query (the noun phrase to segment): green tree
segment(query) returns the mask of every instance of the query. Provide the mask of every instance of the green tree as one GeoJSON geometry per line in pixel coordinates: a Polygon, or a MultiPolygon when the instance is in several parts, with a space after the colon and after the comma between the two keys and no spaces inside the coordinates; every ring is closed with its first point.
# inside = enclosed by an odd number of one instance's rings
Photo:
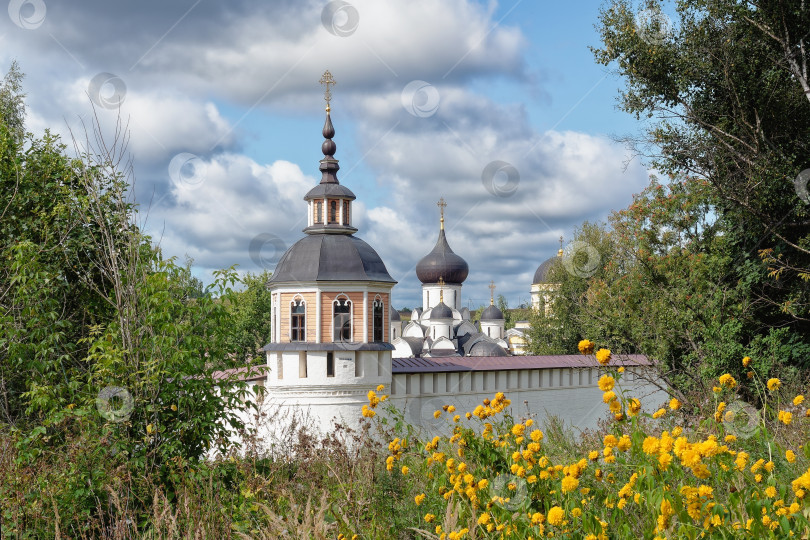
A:
{"type": "Polygon", "coordinates": [[[0,123],[4,124],[11,134],[17,139],[22,139],[24,132],[24,122],[26,114],[25,101],[24,103],[25,95],[22,88],[22,83],[24,76],[20,70],[16,61],[12,61],[11,65],[9,70],[0,84],[0,123]]]}
{"type": "Polygon", "coordinates": [[[604,224],[585,222],[574,231],[574,238],[563,257],[553,264],[547,275],[550,311],[547,315],[544,306],[539,310],[533,310],[530,315],[529,350],[532,354],[577,354],[577,343],[586,336],[583,325],[587,315],[584,311],[585,296],[591,282],[603,279],[607,262],[613,258],[614,249],[604,224]]]}
{"type": "Polygon", "coordinates": [[[652,185],[628,210],[611,220],[621,251],[611,278],[590,291],[594,325],[582,327],[621,348],[641,347],[686,377],[696,374],[695,365],[712,372],[737,365],[743,353],[756,353],[764,363],[804,364],[810,349],[810,272],[810,209],[795,178],[809,165],[807,148],[810,132],[810,96],[807,92],[808,51],[803,42],[810,19],[810,8],[798,2],[743,3],[730,0],[689,0],[675,4],[676,21],[669,33],[660,23],[662,10],[660,2],[644,2],[647,16],[639,20],[633,6],[625,0],[616,0],[602,10],[599,27],[604,47],[593,50],[599,62],[614,67],[627,84],[620,98],[622,109],[648,121],[643,136],[627,139],[654,167],[668,176],[667,186],[652,185]]]}
{"type": "MultiPolygon", "coordinates": [[[[134,204],[129,200],[128,179],[120,172],[124,151],[119,132],[111,146],[96,149],[72,159],[57,138],[47,132],[41,140],[27,134],[22,138],[5,121],[0,122],[0,239],[0,438],[14,438],[21,459],[34,462],[62,453],[64,445],[80,445],[88,458],[59,473],[59,478],[39,477],[26,486],[31,501],[47,500],[61,516],[87,515],[104,506],[111,475],[130,479],[136,499],[127,503],[137,508],[151,497],[150,487],[137,485],[148,478],[168,478],[180,463],[200,461],[212,450],[226,451],[231,430],[242,428],[239,412],[252,404],[243,400],[245,386],[224,370],[243,366],[229,353],[234,319],[225,306],[233,300],[237,277],[233,269],[217,272],[208,294],[191,298],[196,287],[189,270],[166,258],[135,225],[134,204]]],[[[80,531],[70,529],[69,536],[81,536],[80,531]]]]}
{"type": "Polygon", "coordinates": [[[270,342],[272,318],[271,316],[272,298],[266,284],[273,273],[266,270],[259,274],[248,273],[240,280],[245,287],[241,292],[235,294],[232,301],[228,303],[228,309],[232,315],[234,328],[228,343],[228,349],[241,358],[251,359],[259,363],[264,362],[265,358],[261,349],[270,342]]]}

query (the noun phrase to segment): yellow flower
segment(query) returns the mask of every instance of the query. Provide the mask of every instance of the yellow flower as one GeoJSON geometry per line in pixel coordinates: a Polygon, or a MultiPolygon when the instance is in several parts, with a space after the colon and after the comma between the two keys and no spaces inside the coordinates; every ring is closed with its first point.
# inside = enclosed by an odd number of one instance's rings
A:
{"type": "Polygon", "coordinates": [[[434,418],[439,418],[442,412],[441,410],[435,410],[433,414],[434,418]]]}
{"type": "Polygon", "coordinates": [[[736,380],[730,374],[726,373],[719,377],[720,384],[729,388],[736,388],[737,384],[736,380]]]}
{"type": "Polygon", "coordinates": [[[628,411],[628,416],[635,416],[640,412],[641,408],[641,403],[639,399],[635,398],[630,398],[627,403],[628,411]]]}
{"type": "Polygon", "coordinates": [[[521,424],[516,424],[511,428],[511,433],[516,436],[521,436],[524,434],[525,430],[525,425],[521,424]]]}
{"type": "Polygon", "coordinates": [[[558,526],[562,524],[565,514],[563,509],[558,506],[554,506],[548,511],[547,520],[550,525],[554,526],[558,526]]]}
{"type": "Polygon", "coordinates": [[[615,392],[611,391],[605,391],[603,395],[603,402],[606,403],[610,403],[616,399],[616,395],[615,392]]]}
{"type": "Polygon", "coordinates": [[[489,514],[485,512],[480,515],[478,519],[478,524],[482,525],[486,525],[490,520],[491,518],[489,514]]]}
{"type": "Polygon", "coordinates": [[[783,424],[788,425],[792,422],[792,414],[791,412],[783,411],[779,411],[778,416],[778,420],[783,423],[783,424]]]}
{"type": "Polygon", "coordinates": [[[611,358],[611,351],[603,348],[596,352],[596,358],[598,362],[602,365],[606,365],[610,362],[611,358]]]}
{"type": "Polygon", "coordinates": [[[748,367],[749,366],[751,362],[751,358],[747,356],[742,359],[742,363],[744,367],[748,367]]]}
{"type": "Polygon", "coordinates": [[[801,404],[804,400],[804,396],[802,395],[798,395],[794,398],[793,403],[796,407],[797,406],[801,404]]]}
{"type": "Polygon", "coordinates": [[[592,354],[595,346],[593,342],[589,340],[585,339],[579,342],[578,346],[578,350],[583,354],[587,355],[592,354]]]}
{"type": "Polygon", "coordinates": [[[405,466],[404,465],[401,469],[401,471],[403,475],[407,475],[409,472],[409,467],[405,466]]]}
{"type": "Polygon", "coordinates": [[[681,402],[677,399],[676,398],[672,398],[669,403],[669,408],[674,411],[674,410],[678,410],[681,406],[681,402]]]}
{"type": "Polygon", "coordinates": [[[148,434],[152,434],[154,431],[154,427],[151,423],[146,426],[146,430],[148,434]]]}
{"type": "Polygon", "coordinates": [[[661,417],[666,414],[666,409],[662,408],[660,408],[654,413],[653,413],[652,417],[655,419],[657,419],[661,417]]]}
{"type": "Polygon", "coordinates": [[[594,461],[597,460],[599,456],[599,452],[595,450],[589,452],[589,459],[594,461]]]}
{"type": "Polygon", "coordinates": [[[385,385],[383,384],[377,385],[376,392],[383,392],[385,388],[385,385]]]}
{"type": "Polygon", "coordinates": [[[572,491],[576,489],[579,484],[579,480],[572,476],[565,476],[562,481],[561,485],[563,493],[567,493],[572,491]]]}
{"type": "Polygon", "coordinates": [[[765,495],[770,498],[774,498],[776,495],[776,488],[773,486],[769,486],[769,487],[765,489],[765,495]]]}
{"type": "Polygon", "coordinates": [[[415,502],[417,506],[421,505],[424,500],[426,496],[424,493],[422,493],[414,497],[415,502]]]}
{"type": "Polygon", "coordinates": [[[656,437],[650,436],[643,441],[642,448],[643,452],[649,455],[657,454],[659,450],[659,441],[656,437]]]}
{"type": "Polygon", "coordinates": [[[615,384],[615,380],[612,376],[608,375],[604,375],[599,379],[598,384],[599,387],[603,392],[607,392],[613,389],[615,384]]]}
{"type": "Polygon", "coordinates": [[[667,453],[665,453],[660,455],[658,459],[660,467],[662,470],[666,470],[668,468],[672,461],[672,455],[667,453]]]}
{"type": "Polygon", "coordinates": [[[794,463],[796,459],[796,457],[795,453],[791,450],[787,450],[786,453],[786,458],[789,463],[794,463]]]}
{"type": "Polygon", "coordinates": [[[428,523],[430,523],[434,521],[435,517],[435,515],[430,513],[427,513],[424,517],[424,521],[428,523]]]}
{"type": "Polygon", "coordinates": [[[610,412],[615,413],[619,413],[621,410],[621,404],[619,400],[613,399],[615,400],[610,401],[609,406],[609,408],[610,412]]]}
{"type": "Polygon", "coordinates": [[[531,432],[530,438],[535,442],[540,442],[543,438],[543,434],[541,430],[535,430],[531,432]]]}
{"type": "Polygon", "coordinates": [[[767,386],[768,390],[772,392],[778,389],[781,385],[781,381],[777,378],[772,378],[767,381],[767,386]]]}

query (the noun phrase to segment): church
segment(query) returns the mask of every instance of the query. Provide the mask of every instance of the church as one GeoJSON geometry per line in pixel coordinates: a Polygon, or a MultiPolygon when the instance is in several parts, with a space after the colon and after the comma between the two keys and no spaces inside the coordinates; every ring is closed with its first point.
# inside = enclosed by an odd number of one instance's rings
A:
{"type": "MultiPolygon", "coordinates": [[[[264,349],[267,359],[266,370],[247,379],[256,398],[261,393],[264,404],[308,417],[318,430],[330,431],[338,420],[357,427],[368,393],[382,384],[390,402],[414,425],[428,430],[440,428],[433,412],[450,403],[460,410],[471,410],[484,399],[502,391],[521,409],[515,415],[556,416],[575,429],[594,427],[606,412],[597,383],[603,369],[593,355],[519,356],[509,354],[504,327],[504,315],[494,304],[494,286],[489,307],[483,310],[478,326],[471,322],[469,310],[462,307],[461,290],[470,270],[467,262],[450,248],[444,228],[444,200],[439,201],[440,217],[437,244],[416,264],[416,274],[422,285],[423,307],[415,309],[405,327],[392,304],[392,293],[397,283],[374,248],[355,235],[352,205],[357,196],[338,180],[339,165],[330,105],[332,77],[328,70],[320,81],[326,85],[326,111],[319,167],[322,179],[304,196],[306,217],[305,235],[284,253],[267,285],[272,297],[272,335],[264,349]]],[[[613,363],[626,367],[622,384],[652,410],[669,398],[650,361],[642,355],[617,356],[613,363]]],[[[545,287],[542,294],[550,295],[554,288],[545,287]]]]}
{"type": "MultiPolygon", "coordinates": [[[[461,307],[461,288],[469,273],[469,267],[466,261],[452,250],[448,243],[444,228],[444,210],[446,204],[443,198],[438,203],[440,210],[440,225],[438,239],[432,251],[420,260],[416,266],[416,274],[422,285],[423,307],[414,309],[408,324],[403,329],[401,321],[392,321],[391,343],[394,347],[393,358],[472,356],[496,357],[508,355],[504,329],[505,322],[504,315],[494,304],[494,284],[490,285],[491,294],[490,305],[482,311],[479,326],[472,324],[469,308],[461,307]]],[[[399,313],[393,314],[394,318],[399,319],[399,313]]]]}

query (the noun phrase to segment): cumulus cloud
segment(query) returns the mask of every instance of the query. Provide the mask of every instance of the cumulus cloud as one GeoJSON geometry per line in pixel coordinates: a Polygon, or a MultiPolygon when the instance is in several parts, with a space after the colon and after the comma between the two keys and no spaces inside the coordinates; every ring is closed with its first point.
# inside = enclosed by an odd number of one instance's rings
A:
{"type": "MultiPolygon", "coordinates": [[[[470,263],[471,272],[463,291],[474,307],[488,300],[490,278],[511,301],[526,300],[535,266],[556,252],[560,234],[567,234],[583,220],[604,218],[610,209],[623,207],[646,182],[646,173],[638,164],[624,168],[625,151],[603,136],[569,131],[537,132],[521,104],[503,102],[468,90],[470,81],[505,79],[524,86],[536,84],[525,68],[526,38],[517,27],[494,20],[495,4],[464,0],[353,0],[324,25],[323,11],[338,4],[321,0],[293,0],[169,3],[146,0],[137,4],[89,0],[75,4],[49,3],[46,21],[36,30],[24,30],[8,23],[0,27],[0,62],[18,58],[28,75],[29,130],[54,129],[67,138],[92,122],[91,82],[100,72],[115,74],[127,88],[121,109],[95,108],[102,132],[113,133],[119,118],[129,129],[129,150],[135,159],[136,193],[149,229],[168,255],[190,255],[204,273],[238,263],[243,270],[260,271],[279,258],[272,251],[300,239],[307,209],[301,197],[319,180],[302,172],[313,170],[319,155],[304,163],[293,163],[281,153],[265,162],[247,153],[242,120],[259,108],[270,120],[319,110],[323,102],[317,81],[326,66],[336,75],[341,113],[351,126],[337,125],[338,158],[343,160],[342,180],[357,193],[353,221],[400,282],[394,292],[397,303],[413,306],[421,301],[414,266],[433,247],[438,231],[438,196],[447,199],[447,235],[455,251],[470,263]],[[330,23],[345,29],[355,16],[356,27],[342,37],[330,23]],[[491,175],[482,180],[487,165],[497,162],[491,175]]],[[[288,148],[311,143],[311,139],[298,142],[286,135],[288,148]]]]}

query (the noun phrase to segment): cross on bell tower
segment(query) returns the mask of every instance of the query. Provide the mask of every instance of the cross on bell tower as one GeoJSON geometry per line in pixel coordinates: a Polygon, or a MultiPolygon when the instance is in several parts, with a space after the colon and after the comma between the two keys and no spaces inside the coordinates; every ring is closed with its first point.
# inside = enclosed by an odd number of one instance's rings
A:
{"type": "Polygon", "coordinates": [[[494,294],[496,287],[494,283],[494,281],[491,281],[490,285],[488,286],[491,292],[491,305],[494,305],[494,294]]]}
{"type": "Polygon", "coordinates": [[[327,104],[326,107],[326,111],[329,112],[330,108],[331,92],[330,85],[335,85],[337,84],[329,70],[326,70],[319,81],[321,85],[325,85],[324,98],[327,104]]]}

